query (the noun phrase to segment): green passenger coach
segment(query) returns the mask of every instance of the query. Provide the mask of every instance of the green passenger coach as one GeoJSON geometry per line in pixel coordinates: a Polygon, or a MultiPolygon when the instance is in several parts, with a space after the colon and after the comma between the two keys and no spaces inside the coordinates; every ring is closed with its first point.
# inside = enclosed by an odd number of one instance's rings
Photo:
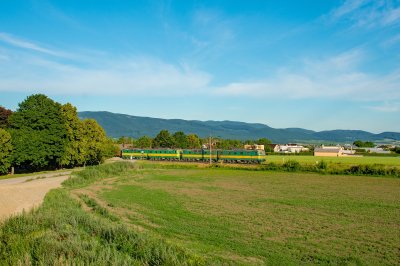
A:
{"type": "Polygon", "coordinates": [[[161,161],[159,160],[174,161],[179,161],[181,158],[181,153],[182,151],[178,149],[149,149],[147,153],[148,155],[148,159],[151,160],[156,160],[161,161]]]}
{"type": "Polygon", "coordinates": [[[240,149],[236,149],[234,150],[218,150],[218,159],[221,160],[226,163],[259,163],[264,162],[266,161],[265,156],[265,152],[261,150],[254,150],[240,149]]]}
{"type": "Polygon", "coordinates": [[[122,152],[122,158],[125,159],[147,159],[147,149],[131,148],[129,149],[123,149],[122,152]]]}
{"type": "MultiPolygon", "coordinates": [[[[142,160],[167,161],[175,161],[198,162],[209,162],[210,158],[210,150],[206,149],[170,149],[166,148],[154,149],[150,149],[130,148],[128,149],[123,149],[121,154],[123,159],[138,159],[142,160]]],[[[234,149],[232,150],[217,150],[215,149],[211,151],[211,158],[212,162],[237,163],[261,163],[266,161],[265,156],[265,152],[261,150],[234,149]]]]}

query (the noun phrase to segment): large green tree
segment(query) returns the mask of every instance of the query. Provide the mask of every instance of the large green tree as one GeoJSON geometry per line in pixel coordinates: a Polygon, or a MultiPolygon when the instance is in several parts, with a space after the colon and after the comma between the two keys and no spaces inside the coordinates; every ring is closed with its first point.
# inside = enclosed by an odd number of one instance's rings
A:
{"type": "Polygon", "coordinates": [[[259,145],[262,145],[271,144],[271,141],[265,138],[260,138],[262,139],[259,139],[255,142],[259,145]]]}
{"type": "Polygon", "coordinates": [[[9,133],[3,129],[0,128],[0,174],[5,173],[7,173],[11,165],[11,156],[12,148],[11,141],[11,137],[9,133]]]}
{"type": "Polygon", "coordinates": [[[61,106],[61,110],[63,115],[65,119],[65,126],[67,130],[68,134],[68,143],[66,144],[64,153],[61,160],[61,165],[70,165],[68,164],[77,165],[85,164],[84,163],[86,159],[87,145],[87,140],[83,122],[78,118],[77,108],[73,106],[69,103],[61,106]]]}
{"type": "Polygon", "coordinates": [[[47,168],[58,166],[61,161],[65,148],[68,143],[68,132],[65,126],[65,118],[62,114],[60,104],[55,102],[42,94],[28,96],[22,103],[19,103],[19,108],[9,117],[10,129],[12,139],[13,153],[13,163],[18,166],[22,165],[28,167],[36,169],[40,168],[49,167],[47,168]]]}
{"type": "Polygon", "coordinates": [[[93,164],[97,163],[99,164],[104,161],[107,156],[107,150],[105,146],[106,139],[105,138],[106,134],[102,127],[98,125],[97,121],[93,119],[87,119],[82,121],[84,126],[85,137],[87,141],[87,147],[85,159],[89,164],[93,164]]]}
{"type": "Polygon", "coordinates": [[[360,140],[353,142],[353,146],[354,145],[358,147],[368,147],[372,148],[375,147],[374,143],[369,141],[364,142],[360,140]]]}
{"type": "Polygon", "coordinates": [[[153,141],[153,146],[155,147],[159,147],[168,148],[172,147],[176,145],[175,142],[174,138],[171,136],[169,131],[167,130],[161,130],[160,132],[153,141]]]}
{"type": "Polygon", "coordinates": [[[175,132],[172,136],[174,138],[177,148],[183,149],[187,149],[188,148],[187,137],[182,131],[177,131],[179,132],[175,132]]]}
{"type": "Polygon", "coordinates": [[[138,139],[138,147],[143,148],[151,148],[152,146],[152,142],[151,138],[144,136],[143,136],[138,139]]]}
{"type": "Polygon", "coordinates": [[[200,140],[199,140],[198,136],[195,136],[197,135],[190,133],[187,137],[187,143],[188,147],[192,149],[195,148],[200,148],[201,146],[200,140]]]}

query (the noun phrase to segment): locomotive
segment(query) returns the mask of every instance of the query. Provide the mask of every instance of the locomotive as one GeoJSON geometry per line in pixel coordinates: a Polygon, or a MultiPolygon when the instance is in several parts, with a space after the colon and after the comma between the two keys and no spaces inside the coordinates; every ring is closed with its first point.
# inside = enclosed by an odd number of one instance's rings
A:
{"type": "MultiPolygon", "coordinates": [[[[128,148],[130,149],[123,149],[121,155],[122,159],[136,159],[158,161],[170,161],[193,162],[210,162],[210,149],[170,149],[168,148],[152,149],[128,148]]],[[[229,150],[215,149],[211,151],[211,158],[212,162],[236,163],[259,164],[266,161],[265,156],[265,152],[261,150],[235,149],[229,150]]]]}

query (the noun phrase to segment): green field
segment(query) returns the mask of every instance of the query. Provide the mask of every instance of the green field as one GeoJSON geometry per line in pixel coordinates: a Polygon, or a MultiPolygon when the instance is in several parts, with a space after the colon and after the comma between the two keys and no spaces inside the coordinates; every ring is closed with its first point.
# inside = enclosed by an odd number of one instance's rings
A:
{"type": "Polygon", "coordinates": [[[189,248],[206,259],[208,264],[244,264],[297,265],[301,264],[344,265],[361,265],[398,264],[400,256],[400,179],[390,178],[263,172],[253,172],[237,170],[194,170],[173,169],[169,170],[144,170],[132,171],[131,175],[108,179],[76,191],[95,197],[128,224],[139,229],[149,231],[189,248]]]}
{"type": "Polygon", "coordinates": [[[295,160],[301,163],[315,163],[322,160],[329,162],[335,163],[350,164],[375,164],[396,165],[400,165],[400,157],[374,157],[370,156],[362,157],[332,157],[310,156],[279,156],[273,155],[271,156],[266,156],[267,163],[272,162],[283,162],[283,158],[285,161],[290,160],[295,160]]]}

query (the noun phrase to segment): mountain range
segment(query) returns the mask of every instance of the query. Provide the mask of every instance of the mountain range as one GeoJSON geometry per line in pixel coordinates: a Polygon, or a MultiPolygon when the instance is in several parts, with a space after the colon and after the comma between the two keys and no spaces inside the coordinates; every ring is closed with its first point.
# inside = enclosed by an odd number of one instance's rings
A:
{"type": "Polygon", "coordinates": [[[276,129],[264,124],[256,123],[250,123],[231,121],[205,121],[174,119],[167,119],[144,117],[113,113],[104,111],[94,112],[87,111],[78,113],[79,119],[95,119],[98,123],[106,131],[107,135],[116,138],[123,136],[127,137],[138,138],[144,135],[150,137],[154,137],[163,129],[173,133],[177,131],[182,131],[186,134],[193,133],[202,138],[207,137],[211,134],[215,137],[227,139],[252,140],[262,138],[266,138],[270,140],[274,143],[295,142],[325,141],[340,142],[352,142],[356,140],[369,141],[384,141],[382,140],[396,141],[400,140],[400,133],[394,132],[385,132],[377,134],[359,130],[334,130],[318,132],[301,128],[294,128],[276,129]]]}

